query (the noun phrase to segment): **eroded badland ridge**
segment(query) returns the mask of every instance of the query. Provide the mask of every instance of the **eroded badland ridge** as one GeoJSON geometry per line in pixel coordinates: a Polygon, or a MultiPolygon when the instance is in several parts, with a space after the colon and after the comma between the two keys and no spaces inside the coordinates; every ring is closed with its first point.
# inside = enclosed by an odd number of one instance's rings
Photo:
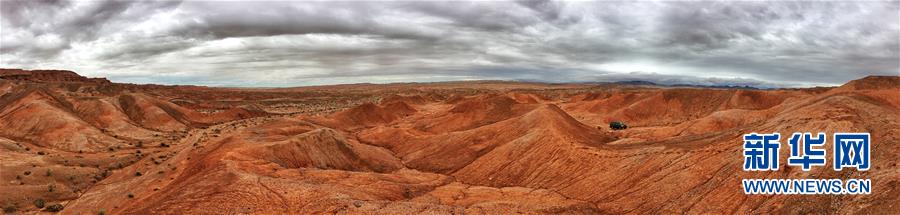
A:
{"type": "Polygon", "coordinates": [[[33,203],[38,199],[64,206],[63,214],[92,214],[102,210],[109,214],[356,213],[411,214],[432,213],[616,213],[891,213],[900,207],[900,77],[866,77],[835,88],[765,90],[684,88],[604,84],[547,84],[504,82],[458,82],[426,84],[352,85],[271,89],[246,89],[120,84],[63,71],[0,70],[0,205],[24,214],[40,211],[33,203]],[[871,132],[873,169],[851,175],[821,167],[808,172],[786,165],[776,172],[742,172],[741,137],[749,132],[871,132]],[[871,178],[873,186],[871,195],[744,195],[739,183],[742,178],[851,178],[871,178]],[[612,121],[627,121],[629,129],[611,131],[607,125],[612,121]]]}

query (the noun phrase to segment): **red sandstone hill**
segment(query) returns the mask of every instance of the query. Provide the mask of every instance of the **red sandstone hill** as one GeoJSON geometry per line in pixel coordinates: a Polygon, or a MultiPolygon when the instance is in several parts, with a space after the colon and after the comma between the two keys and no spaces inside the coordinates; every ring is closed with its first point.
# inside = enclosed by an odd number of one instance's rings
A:
{"type": "Polygon", "coordinates": [[[321,119],[312,119],[315,121],[334,127],[348,128],[364,126],[371,126],[389,123],[399,118],[404,117],[416,112],[416,109],[412,107],[408,104],[402,101],[394,101],[379,105],[371,103],[366,103],[334,114],[321,119]]]}
{"type": "Polygon", "coordinates": [[[843,85],[837,89],[835,89],[839,91],[844,90],[878,90],[895,89],[900,88],[900,77],[896,76],[868,76],[861,79],[851,81],[843,85]]]}
{"type": "Polygon", "coordinates": [[[547,86],[496,82],[384,85],[358,85],[270,90],[255,90],[129,85],[45,81],[62,79],[32,79],[0,80],[0,182],[0,204],[15,206],[18,211],[32,213],[42,210],[31,205],[36,198],[65,205],[64,214],[91,214],[101,210],[113,214],[314,214],[321,213],[388,214],[456,213],[495,214],[522,213],[528,214],[721,213],[890,213],[899,206],[900,193],[892,192],[900,179],[900,100],[900,77],[866,77],[835,88],[765,90],[564,85],[547,86]],[[871,132],[874,166],[867,172],[836,172],[828,168],[816,168],[808,172],[787,165],[777,172],[742,172],[741,135],[751,132],[789,134],[795,132],[871,132]],[[744,195],[739,182],[745,178],[867,178],[873,180],[873,194],[857,196],[819,195],[744,195]],[[608,123],[616,119],[630,124],[627,130],[609,130],[608,123]],[[265,110],[278,110],[282,115],[270,114],[265,110]]]}

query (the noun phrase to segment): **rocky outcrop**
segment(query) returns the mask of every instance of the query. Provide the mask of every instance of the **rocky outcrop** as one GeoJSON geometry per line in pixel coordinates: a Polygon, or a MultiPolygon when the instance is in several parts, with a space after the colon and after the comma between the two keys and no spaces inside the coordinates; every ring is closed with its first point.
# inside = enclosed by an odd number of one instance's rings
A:
{"type": "Polygon", "coordinates": [[[105,78],[88,78],[71,71],[65,70],[34,70],[12,69],[0,69],[0,79],[18,81],[41,82],[76,82],[100,84],[110,84],[111,82],[105,78]]]}

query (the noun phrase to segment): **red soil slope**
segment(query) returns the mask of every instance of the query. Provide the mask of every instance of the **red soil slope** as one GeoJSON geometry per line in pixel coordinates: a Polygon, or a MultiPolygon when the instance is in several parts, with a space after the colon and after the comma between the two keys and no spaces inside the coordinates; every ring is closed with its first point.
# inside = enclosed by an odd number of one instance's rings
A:
{"type": "MultiPolygon", "coordinates": [[[[371,85],[286,89],[297,94],[310,90],[330,96],[349,94],[361,98],[384,98],[334,112],[271,115],[263,112],[272,99],[254,102],[249,98],[268,98],[283,91],[252,91],[235,99],[257,106],[206,113],[192,108],[211,106],[217,101],[194,100],[205,105],[182,107],[165,98],[185,97],[175,89],[138,87],[107,91],[99,96],[46,83],[0,82],[0,120],[1,179],[12,184],[0,186],[0,203],[18,204],[18,210],[30,213],[39,210],[30,204],[35,198],[65,204],[64,214],[83,214],[103,211],[116,214],[206,214],[211,213],[294,214],[327,213],[376,214],[470,213],[483,214],[714,213],[892,213],[900,201],[896,187],[900,178],[900,77],[868,77],[831,89],[751,90],[572,85],[544,91],[537,85],[490,83],[478,86],[446,84],[385,86],[384,92],[371,85]],[[871,132],[873,169],[851,174],[818,167],[808,172],[787,165],[777,172],[742,172],[741,135],[752,132],[789,134],[795,132],[871,132]],[[868,178],[874,182],[872,195],[744,195],[739,180],[747,178],[868,178]],[[606,127],[613,119],[627,122],[630,129],[612,131],[606,127]]],[[[230,96],[239,97],[238,90],[229,89],[230,96]]]]}

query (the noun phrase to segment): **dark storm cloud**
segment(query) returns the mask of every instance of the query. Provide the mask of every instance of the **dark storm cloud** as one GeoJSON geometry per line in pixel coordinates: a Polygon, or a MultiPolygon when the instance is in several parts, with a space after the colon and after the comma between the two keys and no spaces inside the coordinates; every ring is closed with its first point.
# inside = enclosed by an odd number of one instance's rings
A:
{"type": "Polygon", "coordinates": [[[752,39],[759,39],[760,34],[759,30],[764,30],[769,22],[777,20],[779,15],[766,6],[749,4],[734,8],[733,4],[723,5],[712,4],[701,2],[683,2],[681,6],[668,7],[663,11],[660,19],[663,23],[657,26],[662,38],[659,45],[675,45],[686,46],[702,50],[725,48],[730,40],[745,37],[752,39]]]}
{"type": "Polygon", "coordinates": [[[1,18],[0,67],[11,67],[72,69],[88,75],[108,76],[115,81],[123,81],[240,86],[284,86],[363,82],[388,82],[497,79],[560,82],[645,80],[666,84],[781,86],[835,85],[868,75],[899,75],[900,68],[900,2],[571,2],[529,0],[525,1],[422,2],[410,1],[389,2],[369,1],[334,2],[280,1],[0,1],[1,18]]]}
{"type": "Polygon", "coordinates": [[[10,23],[13,27],[22,27],[32,25],[32,17],[28,17],[26,13],[33,13],[39,11],[58,11],[67,7],[70,6],[70,2],[53,0],[37,0],[33,1],[19,0],[13,0],[9,1],[4,1],[0,2],[0,12],[2,12],[2,16],[6,22],[10,23]]]}
{"type": "Polygon", "coordinates": [[[154,2],[144,1],[96,1],[74,2],[51,0],[5,0],[0,3],[0,10],[2,10],[3,26],[3,52],[10,52],[21,51],[42,57],[50,57],[60,51],[71,48],[70,43],[96,40],[100,36],[113,32],[118,28],[125,27],[133,23],[141,21],[150,14],[176,6],[181,2],[175,1],[154,2]],[[111,27],[107,31],[103,31],[105,27],[111,27]],[[29,39],[33,41],[21,41],[29,39]],[[50,42],[54,44],[42,44],[50,42]]]}
{"type": "Polygon", "coordinates": [[[345,2],[296,3],[288,2],[274,2],[261,4],[242,2],[217,2],[213,1],[188,4],[184,9],[190,11],[202,11],[208,8],[217,8],[215,10],[198,14],[185,14],[179,18],[187,21],[173,30],[173,34],[187,34],[193,36],[209,35],[218,38],[304,34],[331,34],[354,35],[366,34],[379,35],[391,38],[424,39],[440,36],[435,34],[404,28],[401,23],[382,23],[375,19],[375,15],[383,12],[380,5],[363,2],[353,4],[345,2]]]}

